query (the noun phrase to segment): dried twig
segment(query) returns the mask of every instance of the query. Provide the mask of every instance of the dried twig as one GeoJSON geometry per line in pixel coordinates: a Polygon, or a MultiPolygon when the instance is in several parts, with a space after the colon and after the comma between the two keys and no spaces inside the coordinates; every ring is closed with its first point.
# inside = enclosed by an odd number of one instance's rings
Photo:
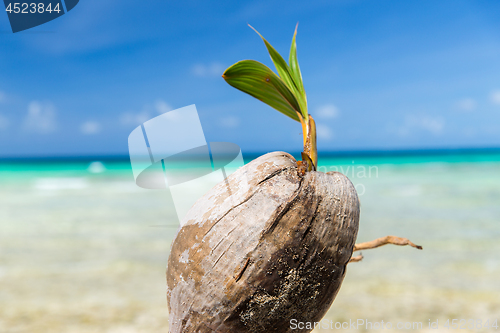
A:
{"type": "MultiPolygon", "coordinates": [[[[417,245],[413,243],[408,239],[394,236],[386,236],[371,241],[357,244],[355,244],[353,251],[357,251],[369,249],[373,249],[385,245],[390,244],[402,246],[409,245],[422,251],[422,246],[417,245]]],[[[363,258],[362,254],[357,256],[352,256],[349,262],[360,262],[363,258]]]]}
{"type": "Polygon", "coordinates": [[[362,254],[359,254],[361,255],[351,257],[351,258],[348,263],[354,262],[358,262],[362,260],[363,258],[362,254]]]}
{"type": "Polygon", "coordinates": [[[353,251],[357,251],[376,248],[388,244],[392,244],[402,246],[409,245],[413,247],[421,250],[423,246],[416,245],[409,240],[408,239],[394,236],[386,236],[371,241],[358,244],[355,244],[353,251]]]}

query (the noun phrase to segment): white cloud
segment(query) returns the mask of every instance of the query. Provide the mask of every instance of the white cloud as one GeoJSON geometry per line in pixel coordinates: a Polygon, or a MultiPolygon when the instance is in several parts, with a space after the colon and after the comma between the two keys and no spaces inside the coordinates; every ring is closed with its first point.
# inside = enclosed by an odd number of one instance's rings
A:
{"type": "Polygon", "coordinates": [[[196,76],[203,77],[218,77],[222,76],[223,73],[226,68],[223,64],[216,62],[214,62],[208,65],[198,64],[197,64],[193,66],[191,70],[194,75],[196,76]]]}
{"type": "Polygon", "coordinates": [[[334,136],[333,132],[329,127],[319,124],[321,125],[316,125],[316,130],[318,139],[328,140],[333,138],[334,136]]]}
{"type": "Polygon", "coordinates": [[[467,111],[467,112],[475,110],[477,106],[477,104],[475,100],[471,98],[466,98],[461,100],[456,103],[457,108],[463,111],[467,111]]]}
{"type": "Polygon", "coordinates": [[[329,119],[335,118],[340,114],[339,110],[335,105],[331,104],[327,104],[317,109],[316,115],[320,118],[324,118],[329,119]]]}
{"type": "Polygon", "coordinates": [[[5,130],[9,127],[10,123],[8,119],[4,116],[0,114],[0,130],[5,130]]]}
{"type": "Polygon", "coordinates": [[[421,128],[430,132],[434,134],[439,134],[443,131],[444,125],[444,121],[442,118],[438,117],[435,118],[431,117],[422,117],[417,123],[421,128]]]}
{"type": "Polygon", "coordinates": [[[55,114],[55,110],[54,106],[50,103],[42,103],[38,101],[32,101],[28,106],[28,113],[25,119],[24,124],[24,129],[28,131],[43,134],[47,134],[55,131],[57,127],[56,123],[55,114]]]}
{"type": "Polygon", "coordinates": [[[132,125],[136,126],[140,125],[148,120],[152,118],[152,117],[149,112],[145,111],[142,111],[137,113],[131,112],[127,112],[122,114],[120,118],[120,122],[124,125],[132,125]]]}
{"type": "Polygon", "coordinates": [[[82,133],[86,135],[90,135],[99,133],[101,130],[101,124],[97,122],[93,121],[87,121],[82,124],[80,128],[81,132],[82,133]]]}
{"type": "Polygon", "coordinates": [[[120,117],[120,121],[122,125],[132,125],[137,126],[153,118],[158,114],[162,114],[173,110],[170,104],[169,104],[163,100],[159,99],[154,103],[145,104],[139,112],[135,112],[131,111],[123,113],[120,117]]]}
{"type": "Polygon", "coordinates": [[[429,132],[435,135],[439,135],[443,132],[445,125],[445,120],[441,117],[435,117],[424,115],[411,115],[406,117],[404,124],[397,129],[397,133],[401,136],[407,136],[417,131],[424,131],[429,132]]]}
{"type": "Polygon", "coordinates": [[[169,104],[162,100],[157,100],[155,104],[156,111],[160,114],[162,114],[173,110],[173,109],[170,104],[169,104]]]}
{"type": "Polygon", "coordinates": [[[495,90],[497,91],[494,91],[490,94],[490,98],[491,102],[497,105],[500,105],[500,90],[495,90]]]}
{"type": "Polygon", "coordinates": [[[235,128],[239,126],[240,122],[239,118],[233,116],[229,116],[229,117],[222,118],[220,121],[220,125],[223,127],[228,128],[235,128]]]}

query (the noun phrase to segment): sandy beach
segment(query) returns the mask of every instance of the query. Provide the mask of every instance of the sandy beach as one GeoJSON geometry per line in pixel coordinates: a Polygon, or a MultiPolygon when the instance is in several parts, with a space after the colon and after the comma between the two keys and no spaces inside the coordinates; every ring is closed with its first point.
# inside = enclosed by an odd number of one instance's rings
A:
{"type": "MultiPolygon", "coordinates": [[[[85,166],[64,165],[56,167],[3,167],[0,177],[0,332],[43,333],[47,332],[76,333],[99,332],[120,333],[168,331],[168,317],[165,292],[165,270],[170,244],[175,234],[177,221],[172,202],[167,191],[141,189],[136,186],[126,165],[98,173],[89,173],[85,166]]],[[[373,164],[372,175],[346,172],[360,192],[361,216],[358,243],[387,235],[407,237],[424,247],[423,251],[392,246],[366,251],[362,262],[349,264],[345,280],[336,300],[322,323],[326,326],[313,332],[354,331],[373,331],[375,323],[391,323],[393,331],[443,332],[456,331],[444,327],[447,319],[467,320],[461,332],[478,331],[467,327],[474,321],[474,326],[500,319],[500,164],[496,162],[474,163],[439,163],[373,164]],[[335,329],[335,323],[363,320],[362,326],[335,329]],[[411,323],[412,328],[397,329],[398,323],[411,323]],[[429,329],[429,321],[438,323],[438,329],[429,329]]],[[[492,327],[482,328],[481,332],[498,332],[492,327]]],[[[334,163],[327,159],[325,166],[332,169],[334,163]]]]}

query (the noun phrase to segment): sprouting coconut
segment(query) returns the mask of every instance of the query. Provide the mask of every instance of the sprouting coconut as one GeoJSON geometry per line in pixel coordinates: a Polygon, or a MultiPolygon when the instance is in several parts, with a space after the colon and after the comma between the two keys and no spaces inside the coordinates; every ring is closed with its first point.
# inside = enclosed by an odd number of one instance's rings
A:
{"type": "Polygon", "coordinates": [[[296,29],[293,38],[288,64],[266,40],[262,38],[278,71],[278,75],[261,63],[251,60],[244,60],[230,66],[222,76],[230,85],[253,96],[302,124],[304,147],[301,161],[297,161],[287,152],[274,152],[261,156],[238,170],[199,199],[184,218],[183,225],[172,244],[167,270],[167,297],[170,315],[170,332],[310,332],[312,329],[292,330],[289,321],[315,322],[320,320],[328,310],[340,288],[349,262],[361,260],[361,256],[352,257],[354,251],[374,248],[385,244],[408,245],[421,249],[407,239],[391,236],[356,245],[360,209],[358,197],[354,186],[346,176],[337,172],[316,172],[317,158],[315,122],[307,110],[307,102],[296,54],[296,29]]]}

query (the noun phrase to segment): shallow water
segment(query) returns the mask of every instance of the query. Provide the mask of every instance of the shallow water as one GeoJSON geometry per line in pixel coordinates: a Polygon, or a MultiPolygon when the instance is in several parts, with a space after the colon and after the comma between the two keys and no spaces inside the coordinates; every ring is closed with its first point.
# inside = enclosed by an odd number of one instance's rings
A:
{"type": "MultiPolygon", "coordinates": [[[[177,219],[168,191],[140,189],[135,184],[127,162],[103,162],[104,169],[98,165],[90,168],[88,162],[56,163],[0,163],[0,332],[167,332],[168,321],[165,296],[165,269],[170,243],[176,231],[177,219]]],[[[439,331],[450,331],[443,328],[446,319],[500,320],[500,164],[498,156],[466,158],[433,156],[418,159],[409,157],[319,159],[324,171],[344,171],[357,187],[361,202],[361,218],[358,243],[387,235],[407,237],[424,247],[423,251],[405,247],[388,246],[363,252],[363,262],[349,264],[344,284],[326,318],[333,323],[361,319],[374,322],[423,322],[422,328],[409,329],[413,331],[427,331],[429,319],[439,321],[439,331]]],[[[339,330],[317,329],[315,333],[339,330]]],[[[371,330],[361,325],[356,331],[371,330]]]]}
{"type": "Polygon", "coordinates": [[[428,322],[439,320],[442,331],[447,319],[470,319],[486,321],[498,319],[500,311],[500,200],[500,163],[439,163],[379,165],[379,178],[353,179],[353,183],[365,184],[366,193],[360,197],[362,208],[358,243],[389,234],[406,237],[423,246],[423,251],[392,246],[365,251],[363,262],[349,264],[345,282],[326,318],[336,321],[364,319],[373,322],[391,322],[394,327],[400,322],[423,322],[421,331],[428,329],[428,322]]]}

